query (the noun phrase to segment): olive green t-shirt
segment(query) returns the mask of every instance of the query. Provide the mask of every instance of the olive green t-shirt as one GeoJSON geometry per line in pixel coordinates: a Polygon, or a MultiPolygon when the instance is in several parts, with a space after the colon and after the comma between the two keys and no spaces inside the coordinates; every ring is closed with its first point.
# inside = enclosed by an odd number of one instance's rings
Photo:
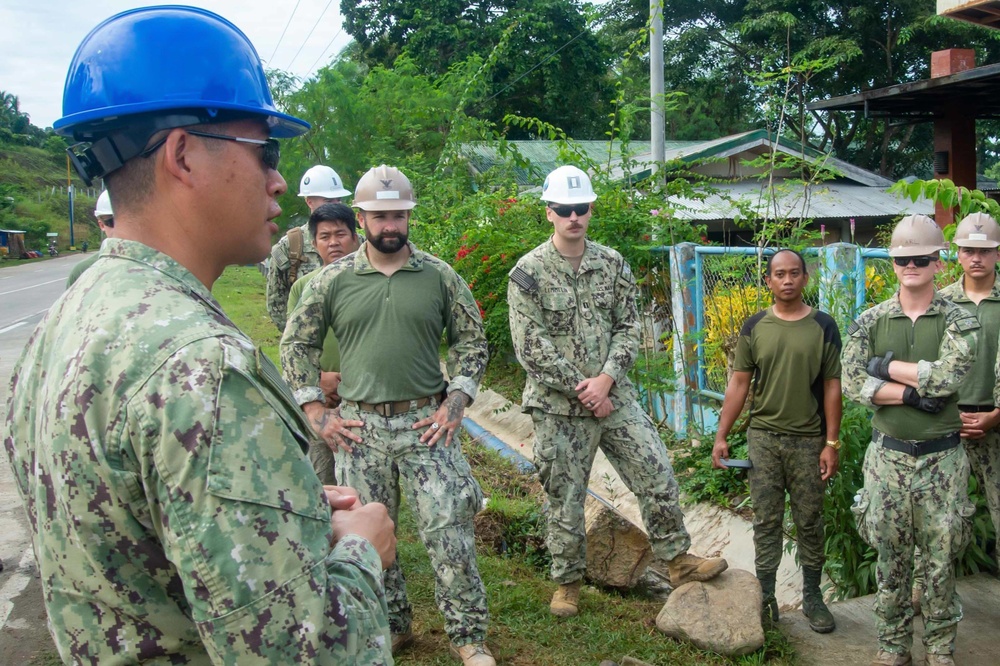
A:
{"type": "Polygon", "coordinates": [[[836,322],[826,313],[814,309],[806,316],[796,321],[788,321],[775,316],[770,308],[754,315],[743,324],[737,343],[734,362],[734,371],[753,372],[751,418],[751,426],[780,434],[809,436],[824,435],[823,390],[825,380],[839,378],[841,373],[841,338],[836,322]]]}
{"type": "MultiPolygon", "coordinates": [[[[340,361],[339,344],[332,330],[328,328],[324,340],[320,363],[321,370],[325,372],[340,372],[340,361]]],[[[323,269],[319,268],[297,279],[290,289],[287,308],[287,314],[291,314],[299,302],[304,286],[323,269]]]]}
{"type": "Polygon", "coordinates": [[[958,392],[958,404],[963,405],[986,406],[993,405],[996,380],[995,366],[991,359],[996,359],[1000,348],[998,341],[1000,334],[1000,279],[995,279],[991,293],[977,305],[966,296],[963,285],[963,279],[958,281],[940,290],[941,296],[951,301],[977,317],[981,327],[978,340],[977,359],[983,359],[974,363],[958,392]]]}
{"type": "Polygon", "coordinates": [[[99,252],[80,261],[76,264],[68,275],[66,287],[68,288],[74,284],[85,271],[97,261],[100,256],[99,252]]]}

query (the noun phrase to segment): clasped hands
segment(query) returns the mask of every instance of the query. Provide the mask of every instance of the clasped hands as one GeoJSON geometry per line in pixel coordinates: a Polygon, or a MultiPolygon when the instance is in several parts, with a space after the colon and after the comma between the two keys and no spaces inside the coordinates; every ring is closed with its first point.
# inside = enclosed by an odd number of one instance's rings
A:
{"type": "Polygon", "coordinates": [[[606,418],[615,408],[609,397],[610,390],[615,381],[608,375],[602,373],[596,377],[584,379],[574,388],[578,393],[578,400],[598,418],[606,418]]]}

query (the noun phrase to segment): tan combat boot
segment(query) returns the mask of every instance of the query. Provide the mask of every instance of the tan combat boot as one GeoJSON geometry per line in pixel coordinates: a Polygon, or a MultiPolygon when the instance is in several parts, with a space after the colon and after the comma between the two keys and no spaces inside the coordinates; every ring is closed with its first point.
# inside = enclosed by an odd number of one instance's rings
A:
{"type": "Polygon", "coordinates": [[[577,615],[578,611],[579,599],[582,580],[578,580],[572,583],[560,585],[554,594],[550,603],[550,612],[558,617],[569,617],[577,615]]]}
{"type": "Polygon", "coordinates": [[[671,586],[675,589],[689,582],[710,580],[726,570],[729,566],[724,558],[702,558],[688,553],[684,553],[674,558],[668,562],[668,570],[671,586]]]}
{"type": "Polygon", "coordinates": [[[927,666],[955,666],[955,662],[953,656],[948,654],[942,654],[928,653],[926,656],[926,662],[927,666]]]}
{"type": "Polygon", "coordinates": [[[391,633],[391,651],[394,656],[412,645],[414,641],[414,635],[411,630],[401,634],[391,633]]]}
{"type": "Polygon", "coordinates": [[[464,666],[496,666],[496,663],[491,653],[484,643],[471,643],[460,647],[450,644],[450,651],[451,655],[462,662],[464,666]]]}
{"type": "Polygon", "coordinates": [[[912,661],[910,653],[899,654],[886,651],[880,649],[877,653],[870,666],[909,666],[912,661]]]}

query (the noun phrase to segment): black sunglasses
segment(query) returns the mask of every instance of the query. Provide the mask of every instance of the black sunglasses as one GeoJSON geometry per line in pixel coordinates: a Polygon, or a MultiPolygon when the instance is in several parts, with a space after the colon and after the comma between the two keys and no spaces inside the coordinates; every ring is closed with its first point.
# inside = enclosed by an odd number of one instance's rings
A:
{"type": "Polygon", "coordinates": [[[895,264],[900,267],[905,267],[909,265],[911,261],[915,267],[922,268],[927,267],[932,262],[937,260],[937,257],[931,256],[913,256],[911,257],[895,257],[893,260],[895,264]]]}
{"type": "Polygon", "coordinates": [[[572,213],[576,213],[579,217],[585,215],[590,209],[591,203],[578,203],[580,204],[565,205],[561,204],[553,205],[549,205],[549,207],[557,216],[565,218],[570,217],[572,213]]]}
{"type": "MultiPolygon", "coordinates": [[[[271,138],[264,140],[204,132],[195,130],[184,130],[189,134],[196,136],[213,139],[233,141],[262,147],[261,160],[266,169],[277,170],[280,158],[280,146],[278,140],[271,138]]],[[[167,136],[165,136],[139,154],[143,157],[149,157],[165,143],[167,136]]]]}

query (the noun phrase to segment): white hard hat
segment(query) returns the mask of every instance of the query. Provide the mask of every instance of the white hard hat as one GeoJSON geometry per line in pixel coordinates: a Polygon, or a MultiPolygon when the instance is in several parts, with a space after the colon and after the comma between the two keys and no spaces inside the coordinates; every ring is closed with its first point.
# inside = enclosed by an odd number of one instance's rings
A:
{"type": "Polygon", "coordinates": [[[103,190],[100,194],[96,203],[95,211],[94,212],[95,216],[112,216],[113,212],[109,195],[107,190],[103,190]]]}
{"type": "Polygon", "coordinates": [[[543,185],[541,199],[548,202],[564,204],[587,203],[595,201],[597,197],[593,190],[589,176],[582,170],[574,166],[567,165],[556,168],[546,178],[543,185]]]}
{"type": "Polygon", "coordinates": [[[342,178],[331,168],[324,165],[316,165],[306,171],[300,182],[299,197],[341,198],[352,195],[350,191],[344,188],[342,178]]]}

